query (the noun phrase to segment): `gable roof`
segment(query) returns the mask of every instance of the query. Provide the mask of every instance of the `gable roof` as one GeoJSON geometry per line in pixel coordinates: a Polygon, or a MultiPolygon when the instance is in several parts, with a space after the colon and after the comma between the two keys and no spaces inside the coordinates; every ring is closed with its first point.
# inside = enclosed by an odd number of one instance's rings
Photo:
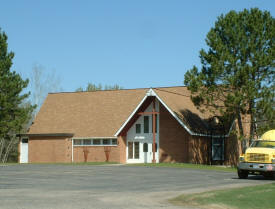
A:
{"type": "Polygon", "coordinates": [[[135,108],[146,93],[147,89],[136,89],[134,90],[120,90],[106,91],[84,92],[64,93],[48,94],[46,99],[35,119],[34,124],[30,127],[29,134],[46,133],[74,133],[74,137],[109,137],[114,136],[115,131],[119,128],[135,108]]]}
{"type": "MultiPolygon", "coordinates": [[[[224,135],[228,136],[232,128],[233,123],[231,124],[222,124],[220,120],[218,124],[213,121],[214,115],[210,111],[202,113],[193,103],[190,97],[192,93],[185,87],[174,87],[170,88],[157,88],[153,89],[157,97],[168,110],[178,121],[187,131],[190,135],[204,136],[219,137],[224,135]]],[[[219,115],[217,114],[215,117],[219,115]]]]}
{"type": "MultiPolygon", "coordinates": [[[[48,95],[28,133],[29,134],[67,133],[74,133],[74,137],[111,137],[118,134],[119,130],[121,130],[136,111],[149,94],[149,87],[142,89],[118,90],[86,92],[59,93],[49,94],[48,95]]],[[[206,121],[211,117],[209,114],[203,114],[195,107],[190,98],[190,93],[185,86],[176,87],[154,88],[150,90],[157,98],[168,110],[183,127],[192,135],[205,135],[209,134],[209,128],[206,121]]]]}

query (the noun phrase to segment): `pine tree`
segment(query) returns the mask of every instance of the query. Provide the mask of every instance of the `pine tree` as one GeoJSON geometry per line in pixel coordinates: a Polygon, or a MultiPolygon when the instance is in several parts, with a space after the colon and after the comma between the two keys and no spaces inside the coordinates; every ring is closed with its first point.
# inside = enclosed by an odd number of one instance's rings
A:
{"type": "Polygon", "coordinates": [[[264,119],[269,124],[266,128],[274,128],[274,122],[275,110],[274,106],[275,90],[275,20],[268,11],[262,11],[257,8],[248,10],[246,9],[240,12],[232,11],[225,15],[221,15],[207,34],[206,43],[209,49],[200,51],[200,57],[202,65],[201,71],[195,66],[185,74],[185,78],[184,82],[193,94],[192,99],[195,105],[201,108],[202,110],[206,108],[215,111],[219,111],[222,115],[238,121],[239,132],[241,136],[244,136],[243,123],[250,123],[250,131],[248,138],[252,139],[259,126],[256,126],[264,119]],[[248,116],[249,120],[243,120],[241,116],[248,116]]]}
{"type": "Polygon", "coordinates": [[[24,101],[29,95],[29,93],[22,93],[22,90],[28,86],[28,80],[23,80],[20,75],[15,72],[10,70],[12,66],[12,60],[14,56],[14,52],[8,52],[7,35],[0,30],[0,162],[6,162],[12,149],[17,142],[16,134],[21,132],[24,125],[31,115],[31,113],[35,106],[24,105],[24,101]]]}

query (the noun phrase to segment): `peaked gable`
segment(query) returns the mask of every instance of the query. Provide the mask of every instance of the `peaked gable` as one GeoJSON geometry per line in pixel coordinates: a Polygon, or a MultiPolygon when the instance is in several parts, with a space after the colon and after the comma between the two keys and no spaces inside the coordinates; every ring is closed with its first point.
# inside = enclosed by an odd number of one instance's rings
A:
{"type": "Polygon", "coordinates": [[[131,120],[135,115],[146,99],[154,95],[157,99],[180,124],[190,135],[205,136],[213,137],[228,136],[231,130],[233,123],[230,127],[227,123],[226,127],[221,124],[216,124],[214,128],[211,122],[213,119],[213,115],[209,112],[203,113],[197,109],[190,98],[191,94],[187,87],[182,86],[178,87],[153,88],[147,91],[146,95],[124,123],[116,133],[115,136],[118,136],[131,120]]]}
{"type": "MultiPolygon", "coordinates": [[[[87,92],[57,93],[48,95],[28,133],[29,134],[69,133],[73,133],[75,137],[108,137],[117,136],[128,123],[148,97],[155,96],[159,101],[184,128],[192,135],[210,136],[209,125],[208,121],[212,116],[208,113],[201,113],[194,105],[190,98],[190,93],[186,87],[181,86],[179,87],[153,88],[151,89],[146,88],[142,89],[122,90],[116,90],[87,92]]],[[[229,127],[226,127],[226,132],[230,132],[229,127]]]]}

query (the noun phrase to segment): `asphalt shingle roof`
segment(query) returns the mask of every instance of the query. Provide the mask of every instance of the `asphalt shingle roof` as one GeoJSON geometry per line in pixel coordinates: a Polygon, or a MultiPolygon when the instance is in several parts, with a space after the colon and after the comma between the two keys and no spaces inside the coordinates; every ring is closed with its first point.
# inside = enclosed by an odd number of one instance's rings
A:
{"type": "MultiPolygon", "coordinates": [[[[33,134],[60,133],[74,133],[74,137],[112,137],[123,124],[135,109],[144,97],[149,88],[145,88],[143,89],[117,90],[86,92],[56,93],[48,95],[28,133],[33,134]]],[[[189,129],[196,133],[209,133],[207,121],[210,117],[209,112],[208,114],[202,113],[195,107],[190,98],[190,93],[186,87],[181,86],[179,87],[153,88],[155,92],[160,98],[178,117],[189,129]]]]}

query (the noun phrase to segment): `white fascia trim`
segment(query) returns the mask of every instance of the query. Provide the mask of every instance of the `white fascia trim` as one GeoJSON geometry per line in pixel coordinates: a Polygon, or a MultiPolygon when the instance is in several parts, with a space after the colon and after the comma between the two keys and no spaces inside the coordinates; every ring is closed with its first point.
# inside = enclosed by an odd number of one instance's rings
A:
{"type": "MultiPolygon", "coordinates": [[[[197,133],[192,132],[182,121],[183,120],[180,120],[176,114],[166,105],[156,93],[152,90],[157,98],[162,104],[170,113],[186,130],[190,135],[197,136],[211,137],[215,138],[219,138],[224,135],[209,135],[205,134],[197,133]]],[[[233,122],[227,135],[224,136],[227,137],[228,137],[232,129],[233,125],[234,122],[233,122]]]]}
{"type": "Polygon", "coordinates": [[[143,103],[148,96],[151,96],[147,94],[149,93],[148,92],[152,89],[150,89],[146,94],[139,104],[138,105],[134,110],[123,124],[115,134],[114,136],[117,137],[118,135],[130,120],[132,118],[139,108],[143,103]]]}
{"type": "MultiPolygon", "coordinates": [[[[197,136],[211,137],[215,138],[219,138],[224,135],[210,135],[198,133],[195,133],[188,128],[182,121],[183,120],[179,119],[177,115],[168,107],[154,91],[155,90],[152,90],[157,98],[162,104],[170,113],[180,124],[181,125],[183,126],[190,135],[197,136]]],[[[230,133],[233,126],[233,122],[232,124],[228,134],[224,136],[227,137],[228,137],[230,133]]]]}
{"type": "MultiPolygon", "coordinates": [[[[182,127],[184,127],[187,132],[191,135],[196,136],[211,137],[215,138],[219,138],[224,135],[209,135],[205,134],[197,133],[192,132],[181,120],[162,100],[151,87],[147,92],[146,95],[135,109],[128,118],[125,122],[116,133],[117,134],[113,135],[117,137],[120,132],[125,126],[136,112],[138,109],[142,104],[148,96],[155,96],[174,118],[179,122],[182,127]]],[[[233,122],[227,135],[224,136],[227,137],[228,137],[232,129],[234,122],[233,122]]]]}

